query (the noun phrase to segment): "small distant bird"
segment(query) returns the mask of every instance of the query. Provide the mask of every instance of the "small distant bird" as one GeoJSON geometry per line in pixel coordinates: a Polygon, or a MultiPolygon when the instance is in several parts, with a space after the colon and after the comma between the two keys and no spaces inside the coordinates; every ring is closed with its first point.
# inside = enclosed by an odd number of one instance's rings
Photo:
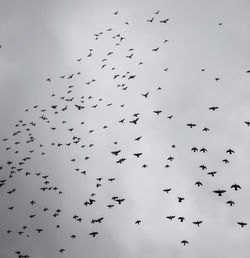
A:
{"type": "Polygon", "coordinates": [[[169,19],[168,18],[164,20],[160,20],[160,23],[167,23],[167,22],[169,19]]]}
{"type": "Polygon", "coordinates": [[[152,23],[154,19],[154,17],[152,17],[152,18],[147,20],[147,22],[151,22],[152,23]]]}
{"type": "Polygon", "coordinates": [[[181,242],[184,246],[189,243],[187,240],[182,240],[181,242]]]}
{"type": "Polygon", "coordinates": [[[199,187],[203,185],[200,181],[198,181],[194,183],[196,184],[194,185],[197,185],[199,187]]]}
{"type": "Polygon", "coordinates": [[[188,123],[187,126],[189,126],[191,128],[195,127],[197,125],[193,123],[188,123]]]}
{"type": "Polygon", "coordinates": [[[152,49],[152,51],[157,52],[159,49],[159,47],[152,49]]]}
{"type": "Polygon", "coordinates": [[[178,202],[182,202],[185,198],[181,197],[176,197],[178,198],[178,202]]]}
{"type": "Polygon", "coordinates": [[[228,205],[232,206],[236,203],[234,201],[230,200],[225,203],[230,204],[228,205]]]}
{"type": "Polygon", "coordinates": [[[191,222],[194,224],[198,226],[199,228],[199,225],[204,221],[194,221],[196,222],[191,222]]]}
{"type": "Polygon", "coordinates": [[[158,115],[163,112],[161,110],[157,110],[152,112],[154,112],[154,113],[158,115]]]}
{"type": "Polygon", "coordinates": [[[236,153],[231,149],[229,149],[225,152],[227,153],[231,154],[230,155],[234,153],[236,153]]]}
{"type": "Polygon", "coordinates": [[[221,195],[227,191],[225,190],[214,190],[213,192],[217,194],[219,195],[217,196],[223,196],[221,195]]]}
{"type": "Polygon", "coordinates": [[[210,107],[209,106],[209,110],[210,110],[214,111],[218,109],[220,107],[214,106],[210,107]]]}
{"type": "Polygon", "coordinates": [[[143,94],[140,94],[144,97],[147,98],[149,93],[148,91],[147,93],[143,94]]]}
{"type": "Polygon", "coordinates": [[[237,224],[239,224],[242,228],[248,224],[245,222],[237,222],[237,224]]]}
{"type": "Polygon", "coordinates": [[[95,231],[92,232],[88,234],[94,237],[97,237],[95,236],[99,233],[95,231]]]}
{"type": "Polygon", "coordinates": [[[214,176],[217,172],[215,171],[210,171],[212,172],[208,172],[207,174],[212,176],[213,178],[214,176]]]}
{"type": "Polygon", "coordinates": [[[235,191],[238,191],[238,189],[241,189],[241,186],[235,183],[235,184],[232,185],[231,188],[234,188],[235,191]]]}
{"type": "Polygon", "coordinates": [[[183,217],[178,217],[178,221],[179,219],[181,223],[182,222],[186,219],[183,217]]]}
{"type": "Polygon", "coordinates": [[[174,216],[167,216],[166,218],[170,219],[171,221],[176,217],[174,216]]]}

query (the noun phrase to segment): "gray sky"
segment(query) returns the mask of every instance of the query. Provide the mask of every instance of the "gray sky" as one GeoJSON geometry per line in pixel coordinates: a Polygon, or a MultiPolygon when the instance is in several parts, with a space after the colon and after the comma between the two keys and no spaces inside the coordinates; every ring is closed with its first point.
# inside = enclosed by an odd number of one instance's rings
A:
{"type": "Polygon", "coordinates": [[[249,140],[250,128],[243,121],[249,121],[250,74],[245,72],[250,69],[249,1],[160,0],[150,1],[129,0],[125,1],[61,1],[11,1],[0,1],[0,97],[1,139],[9,138],[1,143],[0,180],[8,179],[0,189],[0,258],[17,257],[15,250],[34,258],[65,257],[155,258],[168,257],[213,258],[250,257],[250,232],[249,225],[242,228],[236,222],[249,222],[250,210],[248,197],[250,193],[249,162],[250,149],[249,140]],[[191,147],[206,148],[207,152],[191,152],[191,147]],[[112,199],[113,195],[126,200],[120,205],[112,199]],[[212,191],[225,188],[226,192],[220,197],[212,191]],[[84,206],[93,192],[94,205],[84,206]],[[230,186],[235,183],[241,186],[241,190],[235,191],[230,186]],[[102,223],[91,223],[92,219],[104,217],[102,223]],[[137,125],[128,122],[136,118],[134,113],[139,113],[137,125]],[[81,223],[71,218],[76,214],[83,219],[81,223]],[[32,157],[22,165],[18,164],[24,157],[32,157]],[[57,187],[57,189],[41,191],[41,187],[57,187]],[[204,221],[199,227],[191,223],[198,220],[204,221]],[[95,239],[88,234],[93,231],[99,232],[95,239]],[[187,123],[198,124],[193,129],[187,128],[187,123]],[[52,216],[58,208],[63,211],[56,217],[52,216]],[[110,153],[116,150],[122,150],[117,157],[110,153]],[[80,137],[79,143],[73,143],[73,136],[80,137]],[[115,162],[121,158],[127,158],[121,165],[115,162]],[[206,173],[217,170],[214,178],[206,173]],[[96,187],[98,177],[102,178],[100,187],[96,187]],[[231,148],[236,152],[231,155],[225,152],[231,148]],[[142,156],[138,159],[132,154],[141,152],[142,156]],[[236,204],[230,207],[227,202],[232,199],[236,204]],[[215,112],[208,109],[212,106],[219,106],[215,112]],[[35,141],[28,143],[29,132],[35,141]],[[204,186],[198,187],[194,184],[199,180],[204,186]],[[165,217],[171,215],[177,216],[171,221],[165,217]],[[178,219],[181,215],[186,219],[182,224],[178,219]],[[177,202],[180,196],[186,198],[182,203],[177,202]],[[180,243],[185,239],[190,243],[185,246],[180,243]],[[78,111],[74,104],[85,106],[78,111]],[[43,114],[48,119],[48,123],[40,118],[43,114]],[[167,188],[173,189],[167,194],[162,190],[167,188]],[[118,34],[125,39],[121,42],[119,37],[112,38],[118,34]],[[134,79],[128,79],[128,75],[137,75],[134,79]],[[156,115],[154,110],[161,110],[162,114],[156,115]],[[229,164],[223,164],[222,159],[228,159],[229,164]],[[200,165],[206,165],[207,170],[201,170],[200,165]],[[140,226],[135,224],[135,220],[141,220],[140,226]],[[39,228],[44,229],[40,234],[35,231],[39,228]],[[58,253],[61,248],[66,249],[63,254],[58,253]],[[172,162],[166,159],[171,156],[175,158],[172,162]],[[158,22],[168,18],[166,24],[158,22]],[[28,218],[32,213],[36,215],[33,219],[28,218]],[[154,17],[153,23],[145,21],[154,17]],[[107,204],[114,204],[113,208],[108,208],[107,204]],[[64,99],[75,97],[71,102],[64,99]],[[12,134],[20,129],[18,136],[12,134]],[[206,126],[210,131],[201,131],[206,126]],[[116,178],[111,183],[107,178],[116,178]],[[74,233],[77,239],[69,238],[74,233]],[[125,57],[133,53],[132,59],[125,57]],[[140,141],[133,140],[141,135],[140,141]],[[159,47],[157,53],[151,50],[159,47]],[[96,41],[94,34],[100,35],[96,41]],[[149,168],[141,168],[146,163],[149,168]],[[13,188],[17,191],[8,194],[13,188]],[[45,186],[46,176],[49,183],[45,186]],[[67,79],[73,73],[73,79],[67,79]],[[147,91],[148,97],[142,97],[147,91]],[[112,14],[118,10],[118,15],[112,14]]]}

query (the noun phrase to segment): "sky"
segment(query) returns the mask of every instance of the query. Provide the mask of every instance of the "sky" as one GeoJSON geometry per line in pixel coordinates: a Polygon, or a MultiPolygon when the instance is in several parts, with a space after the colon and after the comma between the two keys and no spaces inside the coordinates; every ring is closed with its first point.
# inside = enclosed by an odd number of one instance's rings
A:
{"type": "Polygon", "coordinates": [[[250,81],[250,71],[249,1],[161,0],[98,1],[94,0],[0,1],[0,143],[0,180],[6,180],[0,188],[0,258],[19,257],[15,252],[35,258],[65,257],[154,258],[227,258],[236,257],[247,258],[250,254],[250,232],[249,225],[242,227],[236,222],[245,222],[249,224],[250,212],[248,197],[250,193],[249,158],[250,153],[249,140],[250,128],[244,121],[250,121],[249,85],[250,81]],[[227,190],[221,197],[212,191],[219,189],[227,190]],[[125,200],[120,204],[111,198],[115,196],[125,200]],[[240,184],[241,188],[236,192],[230,185],[240,184]],[[96,201],[91,205],[83,205],[90,198],[96,201]],[[91,223],[92,219],[102,218],[102,223],[91,223]],[[56,187],[56,189],[42,191],[41,187],[56,187]],[[74,214],[83,219],[81,223],[73,218],[74,214]],[[95,238],[88,234],[94,231],[99,233],[95,238]],[[226,202],[230,200],[236,202],[232,207],[226,202]],[[117,157],[110,152],[121,150],[117,157]],[[202,221],[199,227],[192,223],[196,221],[202,221]],[[197,124],[192,128],[187,127],[187,123],[197,124]],[[116,162],[122,158],[127,159],[121,164],[116,162]],[[217,171],[214,177],[206,173],[217,171]],[[176,216],[171,222],[166,216],[176,216]],[[235,152],[230,156],[227,149],[231,149],[235,152]],[[194,184],[198,181],[202,183],[201,188],[194,184]],[[202,170],[199,165],[205,165],[208,169],[202,170]],[[178,197],[184,197],[183,202],[178,202],[178,197]],[[213,106],[218,107],[215,111],[208,109],[213,106]],[[138,159],[134,153],[143,153],[138,159]],[[40,228],[44,230],[40,234],[35,230],[40,228]],[[187,240],[188,244],[184,246],[181,240],[187,240]],[[31,158],[20,165],[25,157],[31,158]],[[199,152],[190,151],[196,146],[199,152]],[[78,111],[76,104],[84,107],[78,111]],[[130,123],[138,117],[137,124],[130,123]],[[171,188],[169,194],[162,190],[171,188]],[[180,223],[179,216],[186,218],[180,223]],[[205,127],[209,128],[208,132],[202,131],[205,127]],[[153,22],[146,21],[154,17],[153,22]],[[205,147],[207,152],[200,152],[205,147]],[[33,137],[34,141],[26,142],[33,137]]]}

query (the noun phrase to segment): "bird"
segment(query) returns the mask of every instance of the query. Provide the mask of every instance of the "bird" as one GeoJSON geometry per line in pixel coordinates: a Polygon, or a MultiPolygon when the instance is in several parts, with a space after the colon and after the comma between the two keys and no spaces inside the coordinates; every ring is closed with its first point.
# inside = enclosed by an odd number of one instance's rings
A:
{"type": "Polygon", "coordinates": [[[158,22],[163,23],[167,23],[167,22],[169,19],[168,18],[164,20],[161,20],[158,22]]]}
{"type": "Polygon", "coordinates": [[[166,218],[170,219],[171,221],[176,217],[174,216],[167,216],[166,218]]]}
{"type": "Polygon", "coordinates": [[[178,220],[180,220],[180,222],[184,222],[185,218],[181,216],[182,217],[178,217],[178,220]]]}
{"type": "Polygon", "coordinates": [[[220,108],[217,106],[213,106],[208,108],[210,109],[209,110],[215,111],[220,108]]]}
{"type": "Polygon", "coordinates": [[[245,222],[237,222],[237,224],[239,224],[242,228],[248,224],[245,222]]]}
{"type": "Polygon", "coordinates": [[[149,93],[148,91],[147,93],[141,94],[143,97],[147,98],[149,93]]]}
{"type": "Polygon", "coordinates": [[[227,153],[231,154],[230,155],[236,152],[233,151],[235,150],[229,149],[225,152],[227,153]]]}
{"type": "Polygon", "coordinates": [[[141,222],[141,220],[137,220],[136,219],[135,224],[139,225],[141,222]]]}
{"type": "Polygon", "coordinates": [[[236,191],[238,191],[238,189],[241,189],[241,186],[235,183],[236,184],[231,185],[231,189],[232,188],[236,191]]]}
{"type": "Polygon", "coordinates": [[[196,184],[194,185],[197,185],[199,187],[204,185],[199,181],[198,181],[194,183],[196,184]]]}
{"type": "Polygon", "coordinates": [[[147,22],[148,22],[152,23],[154,19],[154,17],[152,17],[152,18],[147,20],[147,22]]]}
{"type": "Polygon", "coordinates": [[[133,155],[137,157],[138,158],[144,153],[134,153],[133,155]]]}
{"type": "Polygon", "coordinates": [[[154,112],[154,113],[158,115],[163,112],[160,110],[156,110],[152,112],[154,112]]]}
{"type": "Polygon", "coordinates": [[[187,126],[191,128],[195,127],[197,125],[193,123],[188,123],[187,126]]]}
{"type": "Polygon", "coordinates": [[[221,195],[227,191],[225,190],[214,190],[213,192],[217,194],[219,195],[217,196],[223,196],[221,195]]]}
{"type": "Polygon", "coordinates": [[[178,198],[178,202],[182,202],[185,198],[181,197],[176,197],[178,198]]]}
{"type": "Polygon", "coordinates": [[[203,221],[195,221],[193,222],[192,223],[198,226],[198,228],[203,221]]]}
{"type": "Polygon", "coordinates": [[[94,231],[88,234],[91,236],[96,237],[97,234],[100,234],[98,232],[94,231]]]}
{"type": "Polygon", "coordinates": [[[185,246],[187,244],[188,244],[190,243],[186,240],[182,240],[181,243],[185,246]]]}
{"type": "Polygon", "coordinates": [[[115,162],[121,164],[126,160],[126,159],[127,158],[122,158],[117,161],[115,162]]]}
{"type": "Polygon", "coordinates": [[[212,172],[208,172],[207,174],[212,176],[213,178],[214,176],[217,172],[215,171],[210,171],[212,172]]]}
{"type": "Polygon", "coordinates": [[[230,204],[228,205],[232,206],[236,203],[234,201],[230,200],[225,203],[230,204]]]}
{"type": "Polygon", "coordinates": [[[116,150],[118,151],[112,151],[111,153],[116,156],[122,151],[120,150],[116,150]]]}

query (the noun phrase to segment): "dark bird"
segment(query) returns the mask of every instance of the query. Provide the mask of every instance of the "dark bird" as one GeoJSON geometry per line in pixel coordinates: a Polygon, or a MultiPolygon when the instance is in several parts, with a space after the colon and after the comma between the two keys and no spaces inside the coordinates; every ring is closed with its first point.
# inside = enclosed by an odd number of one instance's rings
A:
{"type": "Polygon", "coordinates": [[[138,158],[144,153],[134,153],[133,155],[137,157],[138,158]]]}
{"type": "Polygon", "coordinates": [[[148,91],[147,93],[143,94],[140,94],[144,97],[147,98],[149,93],[148,91]]]}
{"type": "Polygon", "coordinates": [[[223,159],[222,162],[225,162],[223,163],[227,164],[229,163],[228,159],[223,159]]]}
{"type": "Polygon", "coordinates": [[[135,224],[138,224],[138,226],[141,222],[141,220],[137,220],[136,219],[135,224]]]}
{"type": "Polygon", "coordinates": [[[122,158],[117,161],[115,162],[121,164],[126,160],[126,159],[127,158],[122,158]]]}
{"type": "Polygon", "coordinates": [[[201,130],[207,132],[210,130],[210,129],[206,127],[201,130]]]}
{"type": "Polygon", "coordinates": [[[194,185],[197,185],[199,187],[203,185],[200,181],[198,181],[194,183],[196,184],[194,185]]]}
{"type": "Polygon", "coordinates": [[[99,233],[95,231],[92,232],[88,234],[94,237],[97,237],[95,236],[99,233]]]}
{"type": "Polygon", "coordinates": [[[135,119],[128,122],[130,123],[137,124],[137,123],[139,119],[138,117],[135,119]]]}
{"type": "Polygon", "coordinates": [[[120,204],[125,201],[124,197],[123,199],[116,199],[115,201],[119,202],[117,203],[120,204]]]}
{"type": "Polygon", "coordinates": [[[191,128],[195,127],[197,125],[193,123],[188,123],[187,126],[189,126],[191,128]]]}
{"type": "Polygon", "coordinates": [[[181,223],[182,222],[186,219],[183,217],[178,217],[178,221],[179,219],[181,223]]]}
{"type": "Polygon", "coordinates": [[[133,54],[133,53],[127,56],[125,57],[129,58],[132,58],[133,54]]]}
{"type": "Polygon", "coordinates": [[[137,76],[135,75],[130,75],[128,78],[128,80],[133,79],[137,76]]]}
{"type": "Polygon", "coordinates": [[[162,190],[167,193],[168,193],[173,189],[169,188],[167,189],[162,190]]]}
{"type": "Polygon", "coordinates": [[[160,23],[167,23],[167,22],[169,19],[168,18],[164,20],[160,20],[160,23]]]}
{"type": "Polygon", "coordinates": [[[234,201],[230,200],[225,203],[230,204],[228,205],[232,206],[236,203],[234,201]]]}
{"type": "Polygon", "coordinates": [[[182,202],[185,198],[181,197],[176,197],[178,198],[178,202],[182,202]]]}
{"type": "Polygon", "coordinates": [[[112,151],[111,153],[116,156],[122,151],[120,150],[116,150],[118,151],[112,151]]]}
{"type": "Polygon", "coordinates": [[[203,170],[207,169],[208,168],[204,165],[200,165],[199,167],[203,170]]]}
{"type": "Polygon", "coordinates": [[[135,138],[135,141],[139,141],[142,137],[142,136],[135,138]]]}
{"type": "Polygon", "coordinates": [[[231,154],[230,155],[234,153],[236,153],[231,149],[229,149],[225,152],[227,153],[231,154]]]}
{"type": "Polygon", "coordinates": [[[220,107],[214,106],[210,107],[209,106],[209,110],[210,110],[214,111],[218,109],[220,107]]]}
{"type": "Polygon", "coordinates": [[[237,224],[239,224],[242,228],[248,224],[245,222],[237,222],[237,224]]]}
{"type": "Polygon", "coordinates": [[[154,113],[158,115],[163,112],[161,110],[157,110],[152,112],[154,112],[154,113]]]}
{"type": "Polygon", "coordinates": [[[217,172],[215,171],[210,171],[212,172],[208,172],[207,174],[212,176],[213,178],[214,176],[217,172]]]}
{"type": "Polygon", "coordinates": [[[154,17],[152,17],[152,18],[147,20],[147,22],[151,22],[152,23],[154,19],[154,17]]]}
{"type": "Polygon", "coordinates": [[[159,47],[152,49],[152,51],[157,52],[159,49],[159,47]]]}
{"type": "Polygon", "coordinates": [[[184,246],[189,243],[187,240],[182,240],[181,242],[184,246]]]}
{"type": "Polygon", "coordinates": [[[166,218],[170,219],[171,221],[176,217],[174,216],[167,216],[166,218]]]}
{"type": "Polygon", "coordinates": [[[217,196],[223,196],[221,195],[227,191],[225,190],[214,190],[213,192],[217,194],[219,195],[217,196]]]}
{"type": "Polygon", "coordinates": [[[238,191],[238,189],[241,189],[241,186],[235,183],[235,184],[232,185],[231,188],[234,188],[235,191],[238,191]]]}
{"type": "Polygon", "coordinates": [[[198,226],[198,228],[203,221],[194,221],[196,222],[191,222],[194,224],[198,226]]]}

